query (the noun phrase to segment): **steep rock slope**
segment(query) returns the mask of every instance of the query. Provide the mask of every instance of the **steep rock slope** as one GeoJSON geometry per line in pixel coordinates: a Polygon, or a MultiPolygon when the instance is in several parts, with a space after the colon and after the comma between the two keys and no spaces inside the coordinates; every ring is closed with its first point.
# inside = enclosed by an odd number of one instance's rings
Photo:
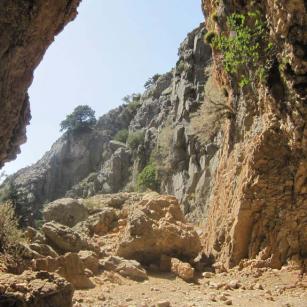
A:
{"type": "MultiPolygon", "coordinates": [[[[246,87],[242,90],[238,88],[238,73],[228,74],[222,65],[225,54],[216,46],[213,53],[214,65],[214,73],[220,85],[226,88],[229,93],[228,105],[235,111],[235,117],[223,125],[224,137],[215,180],[219,183],[214,186],[206,227],[204,242],[207,253],[213,253],[217,258],[231,266],[237,265],[243,258],[257,258],[257,266],[269,266],[278,268],[290,259],[299,263],[307,258],[307,131],[306,122],[307,118],[306,97],[307,70],[306,53],[307,36],[306,1],[217,1],[203,0],[203,7],[207,17],[206,27],[216,35],[227,35],[231,29],[227,18],[234,13],[247,17],[250,12],[261,12],[267,26],[268,41],[272,44],[273,50],[272,62],[265,82],[257,84],[256,89],[246,87]]],[[[264,34],[260,39],[265,40],[264,34]]]]}
{"type": "Polygon", "coordinates": [[[0,54],[0,110],[0,169],[5,162],[15,159],[20,150],[18,147],[26,141],[26,127],[31,119],[29,101],[27,90],[32,83],[34,70],[41,60],[46,50],[53,40],[55,35],[59,33],[67,23],[74,19],[77,14],[77,10],[80,0],[39,0],[27,1],[19,0],[15,1],[11,0],[5,0],[0,2],[0,37],[1,41],[0,54]]]}
{"type": "Polygon", "coordinates": [[[196,29],[190,33],[181,45],[179,51],[179,59],[174,70],[157,78],[138,100],[138,107],[132,107],[131,103],[123,105],[100,118],[94,128],[76,133],[66,133],[54,144],[49,152],[36,164],[21,170],[6,180],[1,192],[13,196],[22,216],[28,218],[25,222],[30,224],[39,217],[42,204],[65,195],[73,197],[85,197],[100,193],[114,193],[124,189],[128,190],[135,186],[137,176],[147,164],[153,161],[157,166],[160,191],[176,195],[183,205],[185,213],[196,219],[200,220],[205,211],[211,185],[209,181],[210,175],[216,164],[209,162],[218,150],[217,131],[212,134],[212,127],[203,127],[203,118],[211,99],[204,99],[206,85],[209,84],[210,90],[218,91],[213,82],[204,71],[210,67],[211,49],[203,40],[205,31],[203,23],[196,29]],[[113,140],[115,133],[123,129],[128,129],[130,134],[143,131],[145,137],[135,148],[113,140]],[[203,128],[208,135],[207,139],[202,136],[203,128]],[[208,187],[203,188],[205,182],[209,182],[208,187]]]}

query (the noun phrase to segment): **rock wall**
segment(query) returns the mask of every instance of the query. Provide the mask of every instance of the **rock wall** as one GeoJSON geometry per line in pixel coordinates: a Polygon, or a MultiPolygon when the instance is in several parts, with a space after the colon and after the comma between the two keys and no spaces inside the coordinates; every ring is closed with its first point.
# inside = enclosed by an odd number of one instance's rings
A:
{"type": "Polygon", "coordinates": [[[41,60],[46,50],[53,40],[55,35],[59,33],[67,23],[74,19],[77,14],[77,10],[80,0],[39,0],[27,1],[19,0],[15,1],[11,0],[5,0],[0,2],[0,37],[1,41],[0,54],[0,123],[0,169],[6,161],[14,160],[20,151],[19,146],[26,141],[26,125],[28,125],[31,117],[30,112],[29,97],[27,91],[33,80],[33,72],[41,60]]]}
{"type": "Polygon", "coordinates": [[[39,162],[18,172],[7,179],[0,192],[14,198],[21,215],[28,218],[25,223],[33,224],[33,220],[38,219],[43,204],[66,195],[72,197],[86,197],[99,193],[114,193],[135,188],[137,175],[152,160],[157,166],[161,192],[175,194],[182,204],[185,212],[191,219],[200,220],[206,211],[206,204],[209,198],[211,189],[210,176],[216,166],[216,159],[219,139],[217,131],[212,134],[212,127],[203,125],[203,117],[207,117],[206,111],[211,99],[204,99],[206,84],[210,84],[210,90],[214,91],[214,95],[209,91],[207,96],[216,96],[219,90],[209,76],[211,49],[203,40],[205,32],[204,23],[191,32],[180,46],[178,62],[173,70],[159,77],[140,97],[137,109],[130,104],[123,105],[100,118],[94,128],[81,132],[64,134],[52,147],[39,162]],[[112,140],[117,131],[128,128],[130,134],[139,131],[144,131],[144,139],[137,148],[131,148],[126,144],[112,140]],[[208,138],[201,136],[204,129],[208,138]],[[208,182],[208,187],[203,188],[204,182],[208,182]]]}
{"type": "Polygon", "coordinates": [[[213,53],[215,78],[229,93],[228,105],[236,112],[231,121],[225,122],[223,128],[224,134],[215,181],[219,183],[214,186],[207,220],[204,241],[206,251],[231,267],[239,264],[242,259],[247,258],[258,259],[257,265],[279,268],[290,259],[300,263],[304,258],[306,265],[307,219],[307,141],[306,74],[307,70],[306,53],[307,38],[306,33],[306,1],[260,1],[256,3],[252,1],[216,1],[204,0],[203,6],[207,16],[207,29],[219,33],[229,32],[225,18],[235,12],[242,14],[258,9],[265,16],[270,40],[276,51],[273,66],[270,70],[267,83],[259,86],[253,96],[250,90],[238,90],[234,81],[223,69],[221,62],[221,55],[217,49],[213,53]],[[286,58],[286,69],[281,70],[286,58]],[[217,24],[211,21],[215,18],[217,24]]]}
{"type": "Polygon", "coordinates": [[[243,15],[258,9],[266,20],[268,38],[274,49],[274,55],[266,82],[257,84],[254,88],[238,86],[238,77],[225,72],[222,52],[204,43],[205,28],[203,24],[189,34],[179,48],[179,58],[173,70],[156,78],[140,97],[136,108],[130,104],[124,105],[102,117],[92,130],[84,131],[81,135],[67,134],[57,141],[43,159],[31,167],[22,170],[8,179],[1,189],[2,195],[7,189],[28,218],[26,222],[31,224],[30,212],[34,212],[37,219],[43,203],[65,195],[74,198],[91,196],[100,193],[112,193],[135,188],[137,175],[151,162],[156,166],[160,192],[176,195],[187,218],[204,226],[203,243],[206,254],[230,267],[247,264],[247,259],[254,259],[254,265],[278,268],[290,260],[306,265],[307,249],[307,187],[306,68],[306,3],[300,0],[284,1],[218,1],[203,0],[207,29],[218,34],[229,33],[226,17],[235,12],[243,15]],[[130,134],[143,130],[144,138],[134,149],[127,143],[113,141],[114,136],[120,129],[128,129],[130,134]]]}

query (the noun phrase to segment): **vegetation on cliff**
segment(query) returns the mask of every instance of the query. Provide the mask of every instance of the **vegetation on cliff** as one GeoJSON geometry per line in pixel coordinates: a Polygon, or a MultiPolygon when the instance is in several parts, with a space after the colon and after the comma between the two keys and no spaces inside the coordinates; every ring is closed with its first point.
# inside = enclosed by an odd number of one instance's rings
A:
{"type": "Polygon", "coordinates": [[[60,123],[61,131],[77,131],[86,128],[90,128],[94,126],[96,124],[95,111],[91,109],[88,105],[78,105],[71,114],[67,115],[65,120],[64,120],[60,123]]]}

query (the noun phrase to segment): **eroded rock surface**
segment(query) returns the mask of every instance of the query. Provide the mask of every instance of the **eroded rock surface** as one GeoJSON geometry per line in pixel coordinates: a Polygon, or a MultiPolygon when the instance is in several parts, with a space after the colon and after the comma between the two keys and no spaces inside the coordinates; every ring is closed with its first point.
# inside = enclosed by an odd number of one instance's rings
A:
{"type": "Polygon", "coordinates": [[[124,230],[123,236],[120,240],[118,245],[117,254],[122,257],[130,259],[135,259],[143,263],[150,263],[159,260],[161,255],[176,255],[181,258],[190,260],[196,257],[201,250],[201,244],[199,238],[193,226],[186,223],[178,202],[176,198],[171,196],[157,196],[148,194],[128,215],[128,222],[124,230]]]}
{"type": "Polygon", "coordinates": [[[72,307],[72,298],[74,291],[74,289],[70,283],[56,274],[52,274],[47,272],[39,272],[25,271],[22,275],[0,274],[0,306],[3,307],[19,306],[28,307],[44,307],[48,306],[59,307],[72,307]]]}
{"type": "Polygon", "coordinates": [[[33,80],[33,72],[41,60],[46,50],[53,41],[55,36],[61,31],[66,24],[75,18],[77,14],[77,10],[80,0],[47,0],[21,1],[5,0],[0,2],[0,27],[1,31],[0,64],[0,80],[1,84],[0,91],[0,168],[6,162],[15,159],[17,154],[20,152],[19,146],[26,141],[26,125],[28,125],[31,117],[29,99],[27,91],[33,80]]]}

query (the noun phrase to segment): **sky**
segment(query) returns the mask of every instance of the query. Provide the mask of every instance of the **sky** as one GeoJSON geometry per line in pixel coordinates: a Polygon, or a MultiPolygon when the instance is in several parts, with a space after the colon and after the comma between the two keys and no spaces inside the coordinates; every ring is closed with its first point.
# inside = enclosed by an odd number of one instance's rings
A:
{"type": "Polygon", "coordinates": [[[145,81],[156,73],[164,73],[170,70],[175,64],[177,60],[178,47],[185,37],[187,33],[191,31],[203,21],[200,0],[83,0],[78,10],[78,17],[71,23],[56,37],[55,41],[48,49],[42,61],[34,73],[34,80],[29,90],[32,118],[30,125],[27,129],[27,143],[21,146],[21,151],[16,160],[5,164],[2,170],[7,174],[12,174],[21,168],[32,164],[41,158],[61,134],[59,130],[59,124],[76,106],[86,104],[92,107],[96,112],[97,118],[122,103],[121,99],[128,94],[142,92],[145,81]]]}

